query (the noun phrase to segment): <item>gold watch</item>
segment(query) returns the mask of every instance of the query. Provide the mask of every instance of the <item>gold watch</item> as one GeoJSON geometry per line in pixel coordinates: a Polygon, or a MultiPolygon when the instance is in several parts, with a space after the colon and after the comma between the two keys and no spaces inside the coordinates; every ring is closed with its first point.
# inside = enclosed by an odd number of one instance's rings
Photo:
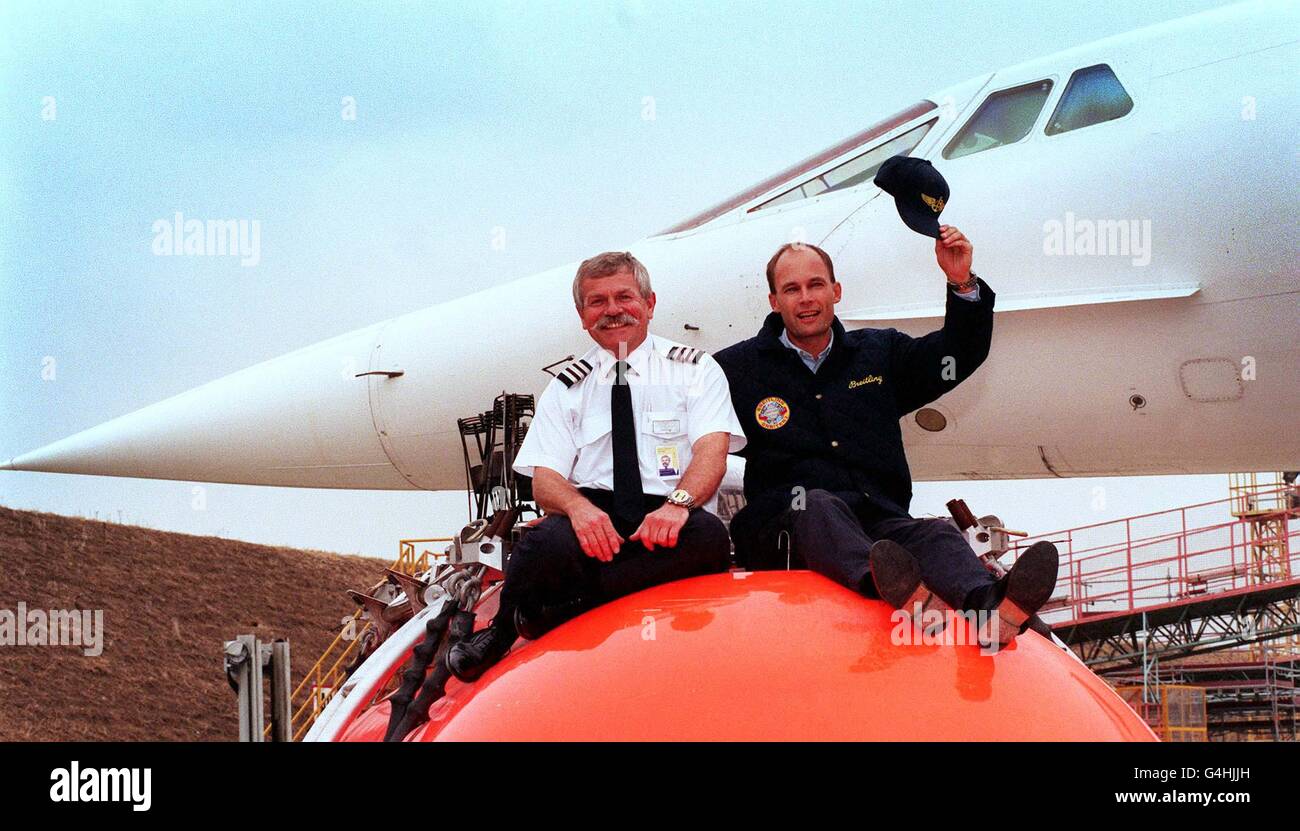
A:
{"type": "Polygon", "coordinates": [[[671,492],[666,499],[667,504],[672,504],[690,510],[696,508],[696,501],[690,493],[682,489],[678,488],[671,492]]]}

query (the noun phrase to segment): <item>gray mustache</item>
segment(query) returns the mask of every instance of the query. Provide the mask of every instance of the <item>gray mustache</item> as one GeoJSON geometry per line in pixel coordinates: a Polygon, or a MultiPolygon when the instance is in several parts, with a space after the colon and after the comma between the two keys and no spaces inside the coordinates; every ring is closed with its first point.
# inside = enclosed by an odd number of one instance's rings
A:
{"type": "Polygon", "coordinates": [[[620,325],[637,325],[637,319],[627,314],[621,314],[613,316],[605,316],[599,319],[596,325],[597,329],[605,329],[620,325]]]}

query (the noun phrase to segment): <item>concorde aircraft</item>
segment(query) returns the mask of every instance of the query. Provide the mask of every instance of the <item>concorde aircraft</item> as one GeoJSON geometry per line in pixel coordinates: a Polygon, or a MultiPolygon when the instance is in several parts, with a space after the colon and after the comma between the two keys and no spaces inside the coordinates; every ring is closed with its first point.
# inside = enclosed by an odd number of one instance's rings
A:
{"type": "MultiPolygon", "coordinates": [[[[913,477],[925,480],[1199,473],[1300,468],[1299,234],[1293,215],[1300,183],[1296,154],[1300,4],[1252,1],[1152,26],[986,74],[941,90],[815,155],[630,247],[649,268],[659,299],[652,330],[694,347],[714,351],[755,333],[768,309],[763,268],[773,250],[792,238],[814,242],[830,252],[844,288],[838,314],[847,327],[891,327],[921,335],[941,323],[944,293],[930,241],[909,231],[872,179],[884,159],[903,153],[931,160],[953,190],[944,219],[960,226],[976,245],[976,269],[997,292],[995,337],[989,361],[956,391],[903,420],[913,477]]],[[[543,369],[589,348],[577,325],[569,288],[577,264],[570,263],[324,341],[225,377],[12,459],[2,469],[321,488],[444,489],[464,486],[457,418],[476,412],[502,391],[539,393],[551,377],[543,369]],[[506,312],[516,336],[494,340],[486,370],[480,320],[506,312]]],[[[514,654],[481,680],[474,697],[448,689],[449,706],[422,737],[520,735],[498,717],[537,683],[572,687],[576,698],[609,674],[596,671],[632,658],[612,603],[514,654]]],[[[724,679],[686,703],[712,718],[681,723],[681,710],[641,709],[636,721],[591,717],[585,707],[558,706],[527,735],[631,734],[650,736],[779,736],[784,731],[862,737],[893,735],[877,710],[859,708],[855,722],[834,717],[848,694],[836,686],[794,722],[769,720],[748,731],[737,726],[735,700],[724,679]]],[[[738,597],[723,575],[662,598],[676,631],[703,627],[694,649],[716,655],[719,629],[704,622],[783,608],[770,597],[813,596],[835,617],[830,583],[768,586],[738,597]]],[[[948,737],[1145,735],[1092,682],[1070,681],[1070,706],[1093,715],[1053,733],[963,710],[926,733],[948,737]]],[[[941,687],[926,694],[963,699],[982,688],[1012,709],[1055,707],[1063,698],[1060,684],[1013,693],[1026,676],[971,669],[957,653],[926,669],[941,687]]],[[[413,643],[409,634],[353,675],[354,694],[335,701],[312,735],[335,739],[359,728],[361,712],[413,643]]],[[[789,714],[779,672],[758,671],[772,655],[766,647],[740,646],[730,678],[762,712],[789,714]]],[[[634,702],[667,700],[675,671],[689,670],[691,650],[678,649],[655,674],[625,673],[607,692],[634,702]]],[[[822,652],[852,662],[862,643],[840,630],[822,652]]],[[[1041,640],[1007,661],[1057,661],[1041,640]]]]}
{"type": "MultiPolygon", "coordinates": [[[[875,169],[889,156],[904,153],[929,159],[948,178],[953,194],[944,216],[976,242],[976,269],[997,292],[995,337],[988,362],[956,391],[904,420],[904,436],[914,478],[925,480],[1201,473],[1300,468],[1300,337],[1300,231],[1293,219],[1300,179],[1296,153],[1300,6],[1280,2],[1233,5],[1127,33],[970,79],[935,94],[714,206],[630,246],[650,271],[659,300],[652,331],[711,352],[755,333],[768,310],[763,269],[773,249],[793,238],[815,242],[831,254],[844,289],[838,313],[847,327],[892,327],[919,335],[940,325],[945,291],[928,241],[900,223],[892,199],[872,183],[875,169]]],[[[551,377],[542,368],[590,348],[573,311],[569,288],[577,264],[570,263],[307,346],[18,456],[0,467],[23,470],[284,486],[375,489],[450,489],[464,486],[456,418],[477,412],[503,390],[539,393],[551,377]],[[480,321],[506,312],[516,336],[494,340],[487,372],[480,321]]]]}

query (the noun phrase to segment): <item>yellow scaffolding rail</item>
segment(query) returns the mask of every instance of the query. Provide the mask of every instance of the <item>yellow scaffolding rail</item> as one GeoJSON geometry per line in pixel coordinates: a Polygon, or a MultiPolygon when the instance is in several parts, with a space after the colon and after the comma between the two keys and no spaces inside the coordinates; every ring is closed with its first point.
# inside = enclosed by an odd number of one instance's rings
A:
{"type": "MultiPolygon", "coordinates": [[[[347,677],[346,668],[353,659],[371,625],[368,621],[358,627],[361,611],[357,610],[344,624],[342,629],[294,690],[291,697],[292,714],[291,719],[293,741],[300,741],[347,677]]],[[[426,571],[431,567],[431,560],[442,558],[444,554],[429,550],[428,544],[452,543],[453,537],[403,539],[399,541],[399,554],[391,566],[392,570],[412,575],[426,571]]],[[[271,728],[268,724],[264,734],[269,737],[271,728]]]]}
{"type": "Polygon", "coordinates": [[[1267,473],[1229,473],[1229,492],[1232,499],[1231,515],[1241,518],[1249,518],[1296,511],[1300,506],[1300,488],[1295,484],[1286,482],[1282,473],[1271,472],[1267,473]]]}
{"type": "MultiPolygon", "coordinates": [[[[1292,579],[1288,521],[1300,515],[1300,488],[1286,481],[1282,473],[1229,473],[1229,488],[1231,499],[1231,513],[1249,523],[1250,537],[1248,545],[1248,582],[1258,584],[1292,579]]],[[[1291,636],[1263,644],[1254,644],[1249,648],[1253,660],[1261,660],[1269,656],[1300,655],[1300,637],[1291,636]]],[[[1268,623],[1278,623],[1294,613],[1288,602],[1279,613],[1269,615],[1268,623]]]]}
{"type": "Polygon", "coordinates": [[[1163,742],[1208,742],[1208,732],[1205,688],[1186,685],[1161,684],[1145,689],[1139,685],[1126,685],[1115,687],[1116,691],[1152,729],[1163,742]],[[1158,700],[1147,700],[1153,696],[1158,696],[1158,700]]]}

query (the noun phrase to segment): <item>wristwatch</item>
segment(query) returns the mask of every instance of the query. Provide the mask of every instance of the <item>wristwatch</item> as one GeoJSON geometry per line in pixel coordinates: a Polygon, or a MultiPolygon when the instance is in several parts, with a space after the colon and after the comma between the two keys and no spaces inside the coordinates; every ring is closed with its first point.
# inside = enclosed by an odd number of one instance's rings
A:
{"type": "Polygon", "coordinates": [[[690,510],[696,508],[696,501],[690,493],[680,488],[671,492],[666,499],[667,504],[672,504],[690,510]]]}
{"type": "Polygon", "coordinates": [[[972,269],[969,273],[969,279],[961,283],[950,283],[952,290],[959,293],[963,293],[968,292],[978,287],[978,277],[972,269]]]}

